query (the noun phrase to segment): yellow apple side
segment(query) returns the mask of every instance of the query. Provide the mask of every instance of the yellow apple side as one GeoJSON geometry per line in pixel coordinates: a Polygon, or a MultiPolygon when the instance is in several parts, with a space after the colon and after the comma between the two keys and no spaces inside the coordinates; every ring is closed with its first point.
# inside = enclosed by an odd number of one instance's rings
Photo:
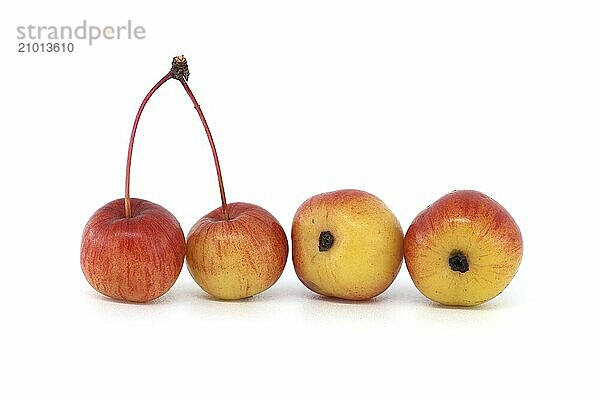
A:
{"type": "Polygon", "coordinates": [[[480,304],[500,294],[510,282],[516,273],[522,257],[522,247],[500,237],[503,231],[493,232],[483,224],[470,221],[461,222],[456,220],[451,223],[441,224],[432,234],[420,237],[411,270],[412,279],[419,290],[427,297],[442,304],[449,305],[468,306],[480,304]],[[469,269],[466,273],[451,271],[448,262],[449,258],[456,249],[468,255],[469,269]]]}
{"type": "Polygon", "coordinates": [[[280,275],[273,276],[265,271],[279,269],[279,266],[270,267],[274,258],[269,250],[269,242],[260,243],[264,251],[251,252],[247,250],[257,246],[257,243],[250,243],[251,238],[247,235],[236,235],[217,232],[225,226],[217,224],[210,227],[210,237],[206,234],[208,229],[197,230],[189,235],[187,246],[187,263],[189,271],[200,287],[208,293],[220,299],[239,299],[249,297],[259,293],[270,287],[280,275]]]}
{"type": "Polygon", "coordinates": [[[328,205],[316,203],[306,208],[294,225],[294,260],[299,278],[311,289],[324,295],[357,300],[371,298],[383,292],[393,281],[398,273],[403,256],[403,231],[397,219],[384,203],[374,196],[362,192],[361,196],[328,205]],[[320,232],[330,231],[334,236],[334,245],[327,251],[318,251],[318,240],[320,232]]]}

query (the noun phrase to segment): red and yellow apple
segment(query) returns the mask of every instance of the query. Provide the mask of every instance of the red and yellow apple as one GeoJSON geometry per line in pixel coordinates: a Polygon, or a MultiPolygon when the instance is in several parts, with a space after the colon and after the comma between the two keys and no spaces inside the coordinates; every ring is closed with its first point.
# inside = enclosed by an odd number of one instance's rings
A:
{"type": "Polygon", "coordinates": [[[523,250],[523,242],[519,228],[513,218],[499,203],[482,193],[470,190],[460,190],[445,195],[419,214],[409,227],[405,239],[405,256],[407,268],[413,281],[420,292],[430,299],[444,305],[463,306],[478,305],[495,297],[505,289],[516,273],[522,258],[523,250]]]}
{"type": "Polygon", "coordinates": [[[95,212],[85,226],[82,237],[80,259],[83,272],[90,285],[99,292],[114,299],[136,302],[145,302],[155,299],[167,292],[175,282],[181,271],[185,255],[185,239],[181,228],[175,217],[164,208],[150,201],[131,198],[131,217],[125,217],[125,199],[117,199],[105,205],[95,212]]]}
{"type": "Polygon", "coordinates": [[[391,211],[380,199],[369,193],[358,190],[340,190],[312,196],[301,205],[294,216],[292,230],[292,243],[293,261],[297,275],[303,284],[312,291],[327,296],[351,300],[365,300],[379,295],[391,285],[399,271],[403,256],[403,232],[399,222],[391,211]]]}
{"type": "Polygon", "coordinates": [[[203,290],[215,297],[229,300],[245,298],[261,293],[273,285],[280,277],[286,264],[288,253],[287,237],[279,222],[266,210],[256,205],[238,202],[227,204],[228,218],[224,215],[223,208],[219,207],[200,219],[189,232],[187,242],[187,263],[189,271],[194,279],[203,290]]]}

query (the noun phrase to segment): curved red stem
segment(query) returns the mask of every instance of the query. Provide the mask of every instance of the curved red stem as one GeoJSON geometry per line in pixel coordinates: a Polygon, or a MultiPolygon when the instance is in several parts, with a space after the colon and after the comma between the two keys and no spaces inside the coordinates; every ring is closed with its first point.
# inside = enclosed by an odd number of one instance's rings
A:
{"type": "Polygon", "coordinates": [[[173,73],[170,70],[164,77],[155,84],[142,101],[134,121],[133,128],[131,133],[128,151],[126,168],[125,187],[125,217],[129,219],[132,215],[130,196],[130,172],[133,147],[138,124],[142,113],[148,101],[157,90],[161,86],[166,82],[173,77],[173,73]]]}
{"type": "Polygon", "coordinates": [[[184,79],[179,79],[191,100],[201,120],[205,130],[212,152],[217,174],[220,191],[222,206],[223,213],[225,220],[229,220],[229,215],[224,188],[221,171],[217,153],[213,138],[206,120],[198,102],[184,79]]]}

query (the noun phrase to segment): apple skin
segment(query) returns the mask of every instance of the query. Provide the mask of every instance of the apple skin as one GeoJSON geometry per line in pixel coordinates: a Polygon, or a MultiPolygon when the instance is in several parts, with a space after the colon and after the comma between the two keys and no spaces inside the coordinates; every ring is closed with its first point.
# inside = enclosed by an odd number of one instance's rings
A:
{"type": "Polygon", "coordinates": [[[181,271],[185,255],[185,240],[183,232],[176,218],[167,210],[159,205],[146,200],[131,198],[132,217],[125,218],[124,199],[121,198],[108,203],[94,213],[84,228],[81,245],[81,267],[86,278],[92,287],[102,294],[114,299],[132,302],[147,302],[161,296],[173,286],[181,271]]]}
{"type": "Polygon", "coordinates": [[[186,262],[190,273],[198,285],[209,294],[222,300],[233,300],[251,297],[268,289],[278,280],[284,269],[288,255],[288,244],[286,234],[276,218],[264,209],[256,205],[240,202],[228,204],[229,219],[225,220],[221,206],[200,219],[190,230],[187,241],[186,262]]]}
{"type": "Polygon", "coordinates": [[[431,300],[445,305],[458,306],[471,306],[483,303],[495,297],[505,289],[517,272],[523,253],[523,240],[518,226],[510,214],[498,203],[484,194],[474,190],[460,190],[445,195],[419,214],[409,227],[405,239],[405,255],[407,268],[413,281],[420,292],[431,300]],[[468,270],[461,272],[460,257],[456,258],[457,253],[464,255],[468,270]],[[454,269],[450,267],[451,262],[455,265],[454,269]]]}
{"type": "Polygon", "coordinates": [[[301,205],[294,216],[292,228],[292,254],[296,273],[301,282],[309,289],[322,295],[350,300],[365,300],[383,293],[391,284],[398,274],[403,257],[403,232],[400,224],[389,208],[377,197],[364,191],[348,189],[319,194],[310,198],[301,205]],[[328,243],[322,241],[323,234],[333,236],[333,244],[327,250],[328,243]]]}

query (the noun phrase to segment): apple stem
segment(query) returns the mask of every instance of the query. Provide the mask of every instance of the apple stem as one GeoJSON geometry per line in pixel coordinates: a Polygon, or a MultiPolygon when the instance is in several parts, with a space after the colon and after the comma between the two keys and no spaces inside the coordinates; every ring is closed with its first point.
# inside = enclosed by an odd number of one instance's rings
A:
{"type": "Polygon", "coordinates": [[[133,128],[131,133],[128,151],[126,168],[125,189],[125,217],[128,218],[132,217],[130,194],[130,173],[131,163],[134,141],[139,121],[142,113],[147,103],[152,96],[158,89],[161,86],[170,79],[174,77],[173,72],[169,71],[164,77],[160,79],[148,93],[143,100],[140,106],[134,121],[133,128]]]}
{"type": "Polygon", "coordinates": [[[220,190],[220,194],[222,206],[222,209],[225,220],[229,220],[229,214],[227,206],[225,191],[220,166],[218,156],[212,135],[209,127],[200,106],[184,78],[179,80],[190,98],[201,120],[209,142],[211,148],[215,166],[220,190]]]}

